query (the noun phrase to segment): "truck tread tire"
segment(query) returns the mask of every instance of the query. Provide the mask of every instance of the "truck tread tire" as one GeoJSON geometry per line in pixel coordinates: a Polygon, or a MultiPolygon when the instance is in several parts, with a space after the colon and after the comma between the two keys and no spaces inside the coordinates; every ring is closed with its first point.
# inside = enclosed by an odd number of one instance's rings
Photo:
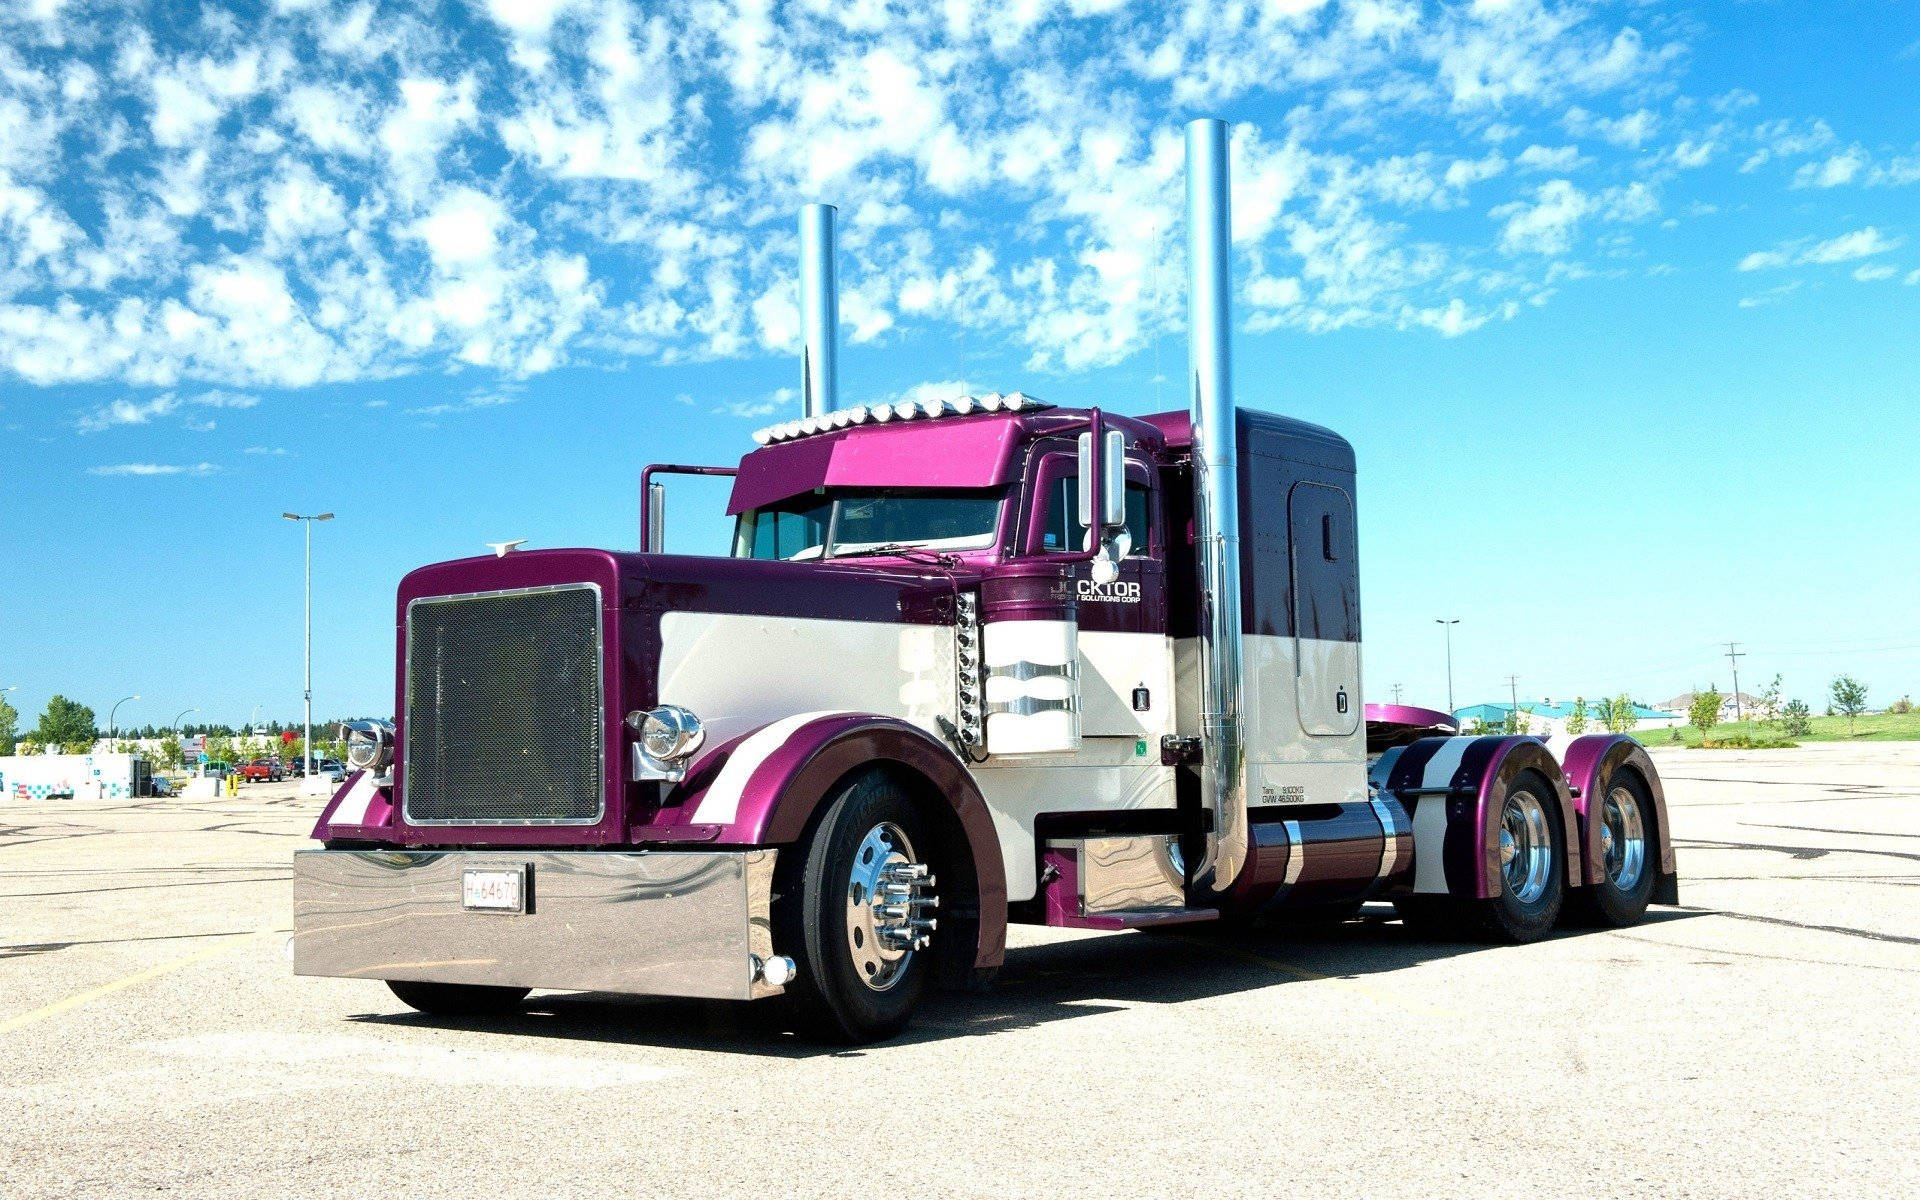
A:
{"type": "Polygon", "coordinates": [[[1472,899],[1441,895],[1422,895],[1396,898],[1393,902],[1404,926],[1417,936],[1430,939],[1522,944],[1536,941],[1550,933],[1560,913],[1566,893],[1566,836],[1555,790],[1537,771],[1528,770],[1515,777],[1510,793],[1528,790],[1540,801],[1548,834],[1545,845],[1550,857],[1543,890],[1534,899],[1522,901],[1504,882],[1500,896],[1487,899],[1472,899]]]}
{"type": "Polygon", "coordinates": [[[531,989],[525,988],[397,980],[388,980],[388,986],[395,996],[410,1007],[430,1015],[446,1017],[473,1017],[505,1015],[517,1011],[531,989]]]}
{"type": "Polygon", "coordinates": [[[870,831],[887,822],[899,828],[916,847],[927,848],[932,840],[917,808],[892,779],[876,770],[850,780],[830,802],[805,842],[780,854],[772,913],[775,951],[795,958],[797,977],[784,988],[796,1031],[812,1039],[836,1044],[862,1044],[891,1038],[905,1028],[929,986],[934,966],[934,948],[914,951],[897,980],[884,990],[875,990],[858,974],[849,942],[848,883],[857,854],[870,831]]]}
{"type": "Polygon", "coordinates": [[[1508,794],[1529,790],[1539,799],[1549,832],[1547,847],[1550,858],[1543,892],[1532,900],[1523,900],[1503,883],[1501,896],[1470,902],[1470,930],[1482,941],[1509,944],[1531,943],[1549,935],[1557,920],[1566,894],[1566,832],[1554,787],[1536,771],[1526,770],[1515,777],[1508,794]]]}
{"type": "MultiPolygon", "coordinates": [[[[1649,789],[1638,774],[1629,769],[1615,772],[1606,784],[1608,793],[1618,786],[1626,788],[1637,805],[1641,827],[1643,857],[1637,879],[1632,886],[1622,889],[1603,867],[1600,883],[1578,890],[1568,898],[1569,919],[1580,924],[1608,928],[1624,928],[1638,923],[1646,912],[1659,876],[1656,819],[1649,789]]],[[[1605,794],[1589,802],[1601,805],[1596,819],[1605,820],[1605,794]]]]}

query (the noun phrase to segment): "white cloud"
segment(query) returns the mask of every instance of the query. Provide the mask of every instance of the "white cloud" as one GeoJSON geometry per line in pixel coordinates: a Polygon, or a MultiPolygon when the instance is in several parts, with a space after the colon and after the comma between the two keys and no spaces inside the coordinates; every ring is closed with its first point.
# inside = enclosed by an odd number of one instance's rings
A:
{"type": "Polygon", "coordinates": [[[1829,265],[1850,262],[1888,252],[1903,244],[1904,238],[1884,234],[1875,227],[1869,226],[1822,241],[1804,239],[1783,243],[1770,250],[1752,252],[1741,259],[1737,265],[1739,270],[1745,272],[1796,265],[1829,265]]]}
{"type": "Polygon", "coordinates": [[[256,406],[259,401],[257,396],[213,390],[189,396],[166,392],[146,400],[126,398],[115,400],[81,417],[75,425],[83,433],[99,432],[116,427],[147,424],[156,418],[171,415],[195,408],[242,410],[256,406]]]}
{"type": "Polygon", "coordinates": [[[496,253],[499,229],[505,219],[502,205],[492,197],[469,186],[453,190],[439,201],[414,227],[414,234],[426,243],[436,265],[443,271],[492,260],[496,253]]]}
{"type": "Polygon", "coordinates": [[[1898,273],[1898,268],[1891,264],[1881,263],[1868,263],[1858,267],[1851,273],[1854,279],[1861,282],[1871,282],[1891,278],[1898,273]]]}
{"type": "Polygon", "coordinates": [[[753,400],[738,400],[724,403],[713,408],[713,414],[746,420],[758,420],[781,413],[799,416],[798,391],[790,387],[781,387],[764,397],[753,400]]]}
{"type": "MultiPolygon", "coordinates": [[[[1234,244],[1243,259],[1248,328],[1410,327],[1462,333],[1506,304],[1550,295],[1584,222],[1637,220],[1658,208],[1651,176],[1640,191],[1619,170],[1660,147],[1676,66],[1683,49],[1637,16],[1522,0],[1427,8],[1401,0],[1148,6],[1096,0],[927,5],[717,4],[702,0],[492,0],[457,38],[408,7],[376,0],[284,1],[155,25],[114,7],[63,12],[58,35],[7,25],[0,88],[0,373],[39,384],[96,380],[169,390],[188,380],[285,387],[481,366],[513,379],[571,362],[669,361],[788,351],[794,340],[792,209],[815,198],[840,204],[844,335],[854,343],[904,340],[925,329],[1014,342],[1038,371],[1115,363],[1181,319],[1181,109],[1259,115],[1235,129],[1234,244]],[[1590,141],[1556,150],[1560,112],[1592,111],[1590,141]],[[1469,203],[1501,213],[1498,225],[1433,219],[1469,203]]],[[[1704,153],[1702,134],[1667,154],[1678,166],[1704,153]]]]}
{"type": "Polygon", "coordinates": [[[220,470],[215,464],[208,462],[187,465],[148,463],[143,462],[89,467],[87,473],[100,476],[126,476],[141,477],[182,475],[191,476],[209,476],[220,470]]]}
{"type": "Polygon", "coordinates": [[[1846,151],[1828,158],[1821,162],[1804,164],[1795,174],[1793,187],[1831,188],[1853,183],[1867,166],[1867,159],[1861,148],[1853,147],[1846,151]]]}
{"type": "Polygon", "coordinates": [[[1576,145],[1567,145],[1551,148],[1536,143],[1525,148],[1515,159],[1520,166],[1531,171],[1562,173],[1575,170],[1587,164],[1588,160],[1580,152],[1576,145]]]}
{"type": "Polygon", "coordinates": [[[1570,249],[1573,236],[1580,221],[1594,210],[1594,198],[1567,179],[1555,179],[1541,185],[1535,190],[1532,202],[1517,201],[1494,208],[1489,214],[1497,219],[1505,217],[1499,240],[1500,248],[1509,253],[1533,253],[1552,256],[1564,254],[1570,249]]]}

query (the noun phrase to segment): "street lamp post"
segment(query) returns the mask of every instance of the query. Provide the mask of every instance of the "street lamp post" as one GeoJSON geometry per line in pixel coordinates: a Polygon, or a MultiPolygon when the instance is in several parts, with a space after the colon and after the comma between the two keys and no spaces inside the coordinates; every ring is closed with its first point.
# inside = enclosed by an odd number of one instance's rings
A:
{"type": "Polygon", "coordinates": [[[181,719],[186,715],[200,711],[196,708],[189,708],[180,712],[173,720],[172,727],[176,739],[179,735],[181,719]]]}
{"type": "Polygon", "coordinates": [[[1446,661],[1448,692],[1448,711],[1451,716],[1455,710],[1451,653],[1451,627],[1459,623],[1460,618],[1442,619],[1436,618],[1436,623],[1442,624],[1446,634],[1446,661]]]}
{"type": "Polygon", "coordinates": [[[109,743],[115,740],[117,727],[115,721],[118,707],[130,700],[137,700],[141,698],[138,694],[134,694],[117,701],[110,710],[109,727],[109,743]]]}
{"type": "Polygon", "coordinates": [[[335,515],[330,512],[306,516],[283,511],[283,519],[304,523],[305,541],[305,620],[304,685],[303,689],[304,709],[303,748],[304,762],[303,779],[311,778],[312,771],[311,718],[311,535],[313,522],[331,521],[335,515]]]}

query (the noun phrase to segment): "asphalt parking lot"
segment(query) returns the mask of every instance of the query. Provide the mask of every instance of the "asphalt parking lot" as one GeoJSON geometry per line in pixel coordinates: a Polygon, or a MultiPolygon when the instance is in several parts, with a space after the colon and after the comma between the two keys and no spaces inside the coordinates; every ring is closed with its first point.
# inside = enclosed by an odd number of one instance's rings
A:
{"type": "Polygon", "coordinates": [[[302,844],[317,806],[287,785],[251,785],[233,800],[0,807],[0,1195],[43,1197],[179,1193],[196,1196],[799,1195],[1429,1196],[1920,1195],[1920,744],[1758,752],[1661,752],[1680,856],[1683,904],[1628,932],[1568,934],[1531,947],[1492,949],[1416,941],[1383,912],[1331,931],[1269,931],[1232,938],[1078,934],[1017,928],[1001,982],[991,994],[942,997],[901,1041],[847,1053],[794,1043],[755,1007],[539,993],[514,1021],[450,1025],[409,1012],[377,983],[293,978],[286,957],[289,855],[302,844]]]}

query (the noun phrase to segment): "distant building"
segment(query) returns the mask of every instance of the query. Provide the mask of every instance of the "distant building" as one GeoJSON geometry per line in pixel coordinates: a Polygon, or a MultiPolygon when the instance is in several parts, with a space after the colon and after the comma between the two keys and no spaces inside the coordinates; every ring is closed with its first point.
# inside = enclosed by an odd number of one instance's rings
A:
{"type": "MultiPolygon", "coordinates": [[[[1742,716],[1752,716],[1759,710],[1760,702],[1758,698],[1744,693],[1738,694],[1738,707],[1734,693],[1723,693],[1719,717],[1720,721],[1733,721],[1742,716]]],[[[1676,716],[1680,724],[1688,723],[1691,718],[1691,709],[1696,693],[1688,692],[1653,706],[1658,710],[1676,716]]]]}
{"type": "MultiPolygon", "coordinates": [[[[1574,715],[1575,707],[1571,701],[1555,701],[1549,698],[1536,701],[1522,701],[1519,706],[1526,722],[1525,732],[1542,737],[1567,735],[1567,720],[1574,715]]],[[[1503,727],[1513,706],[1509,703],[1475,705],[1457,710],[1455,715],[1463,732],[1476,720],[1493,727],[1503,727]]],[[[1632,732],[1639,733],[1651,730],[1665,730],[1685,723],[1685,718],[1658,708],[1635,703],[1633,709],[1637,722],[1632,732]]],[[[1586,702],[1587,722],[1584,733],[1606,732],[1601,718],[1606,709],[1602,701],[1590,700],[1586,702]]]]}

